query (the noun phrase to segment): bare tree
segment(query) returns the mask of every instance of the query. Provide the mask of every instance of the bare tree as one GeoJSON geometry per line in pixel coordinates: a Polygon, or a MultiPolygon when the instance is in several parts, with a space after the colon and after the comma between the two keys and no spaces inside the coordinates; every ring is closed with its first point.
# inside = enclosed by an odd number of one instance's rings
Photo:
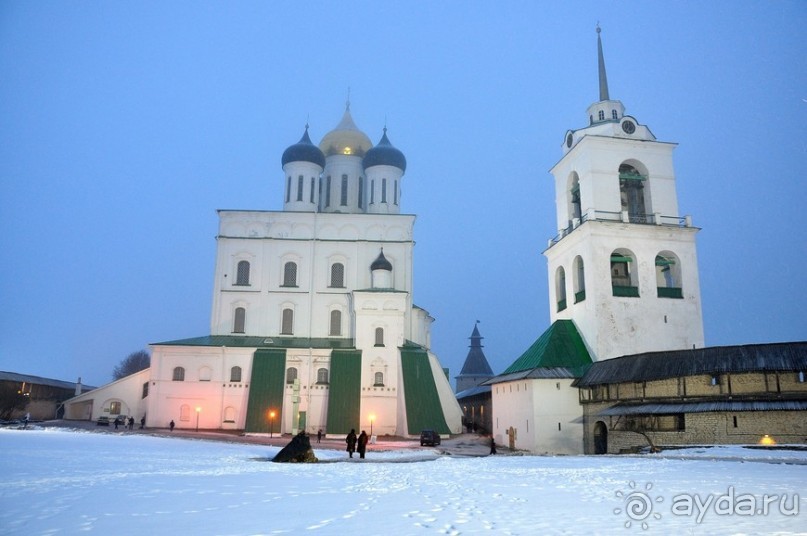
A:
{"type": "Polygon", "coordinates": [[[113,371],[113,380],[117,380],[145,369],[149,368],[150,364],[150,354],[145,350],[140,350],[130,354],[118,364],[113,371]]]}

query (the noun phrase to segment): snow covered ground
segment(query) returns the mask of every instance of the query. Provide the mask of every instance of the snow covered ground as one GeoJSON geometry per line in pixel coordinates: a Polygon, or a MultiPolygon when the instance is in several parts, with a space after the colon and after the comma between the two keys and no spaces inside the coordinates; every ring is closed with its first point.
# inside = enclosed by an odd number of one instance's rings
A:
{"type": "Polygon", "coordinates": [[[344,451],[314,449],[319,459],[335,463],[303,464],[276,464],[265,461],[279,451],[279,447],[151,436],[134,433],[94,433],[61,429],[0,430],[0,534],[40,534],[239,535],[300,533],[335,534],[585,534],[807,534],[807,452],[751,450],[737,447],[680,450],[652,456],[582,457],[493,456],[489,457],[440,456],[436,450],[419,448],[369,452],[367,460],[347,460],[344,451]],[[709,457],[711,450],[720,450],[716,460],[709,457]]]}

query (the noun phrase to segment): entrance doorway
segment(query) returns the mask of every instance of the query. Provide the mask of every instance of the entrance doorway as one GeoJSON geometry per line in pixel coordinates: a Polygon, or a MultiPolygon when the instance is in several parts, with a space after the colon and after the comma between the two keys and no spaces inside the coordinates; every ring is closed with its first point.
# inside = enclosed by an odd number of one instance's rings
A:
{"type": "Polygon", "coordinates": [[[607,454],[607,436],[608,432],[607,427],[603,421],[599,421],[595,423],[594,432],[594,454],[607,454]]]}

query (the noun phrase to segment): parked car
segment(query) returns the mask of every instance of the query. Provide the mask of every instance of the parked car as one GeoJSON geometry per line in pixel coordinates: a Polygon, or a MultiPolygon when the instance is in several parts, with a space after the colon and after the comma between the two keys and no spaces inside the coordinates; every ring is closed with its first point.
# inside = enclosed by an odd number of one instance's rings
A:
{"type": "Polygon", "coordinates": [[[440,436],[435,430],[422,430],[420,437],[420,442],[421,446],[429,445],[432,446],[441,445],[441,440],[440,436]]]}
{"type": "Polygon", "coordinates": [[[110,422],[109,417],[105,416],[100,416],[97,421],[96,424],[100,426],[109,426],[110,422]]]}

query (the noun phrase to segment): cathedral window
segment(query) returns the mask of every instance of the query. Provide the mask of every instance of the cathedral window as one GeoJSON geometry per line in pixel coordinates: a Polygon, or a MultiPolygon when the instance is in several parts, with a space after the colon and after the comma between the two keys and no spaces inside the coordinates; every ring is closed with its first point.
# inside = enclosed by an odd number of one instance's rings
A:
{"type": "Polygon", "coordinates": [[[230,406],[229,406],[225,408],[224,413],[224,421],[222,422],[229,423],[235,423],[235,421],[236,411],[234,407],[230,406]]]}
{"type": "Polygon", "coordinates": [[[563,267],[558,267],[555,278],[556,284],[557,311],[559,312],[565,310],[567,306],[566,295],[566,286],[565,271],[563,267]]]}
{"type": "Polygon", "coordinates": [[[142,386],[142,391],[141,398],[143,399],[147,397],[148,396],[149,388],[149,382],[145,382],[142,386]]]}
{"type": "Polygon", "coordinates": [[[683,298],[680,275],[680,264],[677,259],[672,253],[667,252],[663,252],[656,256],[655,261],[657,292],[658,298],[683,298]]]}
{"type": "Polygon", "coordinates": [[[182,367],[175,367],[173,370],[172,381],[184,381],[185,377],[185,369],[182,367]]]}
{"type": "Polygon", "coordinates": [[[303,175],[299,175],[298,177],[297,190],[297,201],[302,201],[303,199],[303,189],[304,179],[303,175]]]}
{"type": "Polygon", "coordinates": [[[293,324],[294,314],[293,310],[289,308],[286,308],[282,310],[281,330],[281,334],[286,335],[293,335],[293,324]]]}
{"type": "Polygon", "coordinates": [[[250,266],[250,262],[243,260],[238,262],[237,267],[236,285],[241,286],[249,286],[250,266]]]}
{"type": "Polygon", "coordinates": [[[309,201],[310,203],[314,203],[315,182],[315,178],[311,176],[310,185],[310,197],[309,201]]]}
{"type": "Polygon", "coordinates": [[[574,261],[573,268],[573,281],[575,296],[575,303],[577,303],[585,300],[585,279],[584,264],[581,257],[577,256],[574,261]]]}
{"type": "Polygon", "coordinates": [[[246,312],[244,307],[237,307],[234,311],[233,333],[245,333],[245,316],[246,312]]]}
{"type": "Polygon", "coordinates": [[[317,371],[317,384],[328,384],[329,380],[328,369],[324,368],[319,368],[317,371]]]}
{"type": "Polygon", "coordinates": [[[387,179],[383,177],[382,181],[381,192],[381,203],[386,203],[387,201],[387,179]]]}
{"type": "Polygon", "coordinates": [[[598,118],[601,122],[602,121],[605,119],[605,114],[603,110],[600,110],[598,113],[598,118]]]}
{"type": "Polygon", "coordinates": [[[383,374],[382,372],[376,372],[374,375],[374,382],[373,386],[376,387],[384,387],[384,383],[383,374]]]}
{"type": "Polygon", "coordinates": [[[359,176],[358,187],[358,208],[360,209],[362,208],[363,200],[364,181],[363,177],[359,176]]]}
{"type": "Polygon", "coordinates": [[[344,279],[344,265],[341,263],[335,263],[331,265],[330,288],[345,288],[344,279]]]}
{"type": "Polygon", "coordinates": [[[230,382],[235,382],[233,383],[241,382],[242,380],[242,371],[241,367],[237,366],[233,366],[231,369],[230,378],[230,382]]]}
{"type": "Polygon", "coordinates": [[[397,178],[394,182],[394,188],[393,193],[394,197],[394,201],[393,201],[395,205],[398,205],[398,183],[397,178]]]}
{"type": "Polygon", "coordinates": [[[341,180],[341,189],[340,206],[347,206],[348,192],[348,176],[345,174],[343,174],[341,180]]]}
{"type": "Polygon", "coordinates": [[[341,336],[341,330],[342,318],[341,311],[337,310],[332,310],[330,314],[330,323],[329,336],[341,336]]]}
{"type": "Polygon", "coordinates": [[[286,195],[286,202],[290,202],[291,182],[291,176],[287,176],[286,195]]]}
{"type": "Polygon", "coordinates": [[[373,180],[371,180],[370,185],[370,204],[374,204],[374,187],[375,181],[373,180]]]}
{"type": "Polygon", "coordinates": [[[616,110],[614,108],[612,111],[612,119],[616,120],[618,119],[618,115],[616,110]]]}
{"type": "Polygon", "coordinates": [[[109,413],[113,415],[119,415],[121,412],[121,402],[119,401],[114,401],[110,403],[109,413]]]}
{"type": "Polygon", "coordinates": [[[284,270],[283,287],[297,287],[297,264],[294,262],[287,262],[284,266],[284,270]]]}
{"type": "Polygon", "coordinates": [[[631,266],[634,260],[631,254],[616,251],[611,254],[610,260],[612,288],[613,295],[619,297],[639,297],[639,291],[637,283],[635,279],[635,271],[631,266]]]}
{"type": "Polygon", "coordinates": [[[293,367],[289,367],[286,371],[286,384],[293,384],[296,379],[297,379],[298,375],[298,373],[297,368],[293,367]]]}
{"type": "Polygon", "coordinates": [[[330,205],[331,193],[331,176],[328,176],[326,182],[325,203],[325,207],[329,207],[330,205]]]}
{"type": "Polygon", "coordinates": [[[379,327],[375,329],[375,342],[374,346],[378,347],[382,347],[385,346],[384,341],[384,329],[380,327],[379,327]]]}
{"type": "Polygon", "coordinates": [[[212,369],[206,366],[199,369],[199,381],[210,381],[212,376],[212,369]]]}

